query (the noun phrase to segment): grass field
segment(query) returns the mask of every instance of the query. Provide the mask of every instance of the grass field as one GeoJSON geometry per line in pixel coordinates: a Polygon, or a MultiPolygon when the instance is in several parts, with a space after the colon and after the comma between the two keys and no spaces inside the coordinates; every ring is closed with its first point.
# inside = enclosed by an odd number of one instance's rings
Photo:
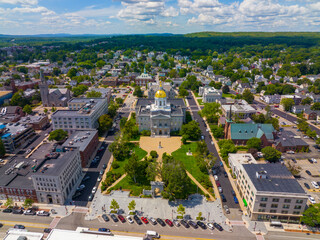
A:
{"type": "Polygon", "coordinates": [[[151,189],[150,183],[146,182],[145,184],[141,184],[135,183],[134,182],[129,176],[127,176],[121,180],[117,185],[112,188],[114,189],[118,189],[127,190],[131,191],[131,195],[135,196],[139,196],[142,192],[143,189],[151,189]]]}
{"type": "Polygon", "coordinates": [[[202,100],[203,99],[197,99],[197,100],[199,104],[200,105],[204,105],[204,104],[202,100]]]}
{"type": "Polygon", "coordinates": [[[193,92],[195,96],[196,97],[200,97],[198,93],[199,92],[194,91],[193,92]]]}
{"type": "Polygon", "coordinates": [[[235,96],[235,95],[229,93],[227,94],[224,93],[223,92],[222,97],[227,98],[233,98],[234,100],[235,96]]]}
{"type": "MultiPolygon", "coordinates": [[[[194,156],[187,156],[186,153],[190,150],[193,154],[196,150],[197,145],[196,141],[191,143],[183,144],[181,148],[172,153],[172,156],[183,163],[186,169],[197,181],[201,183],[204,181],[208,181],[210,182],[208,174],[206,174],[200,171],[200,169],[197,164],[197,161],[194,156]]],[[[212,192],[212,188],[208,188],[202,184],[207,189],[212,192]]]]}

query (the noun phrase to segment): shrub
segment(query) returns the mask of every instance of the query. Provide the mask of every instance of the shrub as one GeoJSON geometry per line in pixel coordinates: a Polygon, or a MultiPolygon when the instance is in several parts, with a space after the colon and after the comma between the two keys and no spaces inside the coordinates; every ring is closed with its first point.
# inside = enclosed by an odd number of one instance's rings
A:
{"type": "Polygon", "coordinates": [[[150,136],[151,135],[151,131],[149,130],[143,130],[143,132],[142,130],[140,134],[143,136],[150,136]]]}
{"type": "Polygon", "coordinates": [[[112,164],[112,168],[114,169],[118,169],[120,166],[115,160],[112,164]]]}

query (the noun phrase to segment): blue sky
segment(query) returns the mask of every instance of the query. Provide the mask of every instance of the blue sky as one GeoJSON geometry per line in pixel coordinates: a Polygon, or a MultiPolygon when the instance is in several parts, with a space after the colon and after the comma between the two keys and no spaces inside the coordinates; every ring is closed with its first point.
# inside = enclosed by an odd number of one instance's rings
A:
{"type": "Polygon", "coordinates": [[[38,34],[43,33],[106,34],[160,33],[185,33],[205,31],[320,31],[320,0],[0,0],[0,34],[38,34]]]}

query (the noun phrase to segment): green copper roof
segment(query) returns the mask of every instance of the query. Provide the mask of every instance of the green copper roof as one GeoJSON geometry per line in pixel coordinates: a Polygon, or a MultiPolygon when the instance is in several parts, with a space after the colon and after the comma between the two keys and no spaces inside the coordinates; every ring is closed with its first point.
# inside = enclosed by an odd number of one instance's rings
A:
{"type": "Polygon", "coordinates": [[[247,140],[253,138],[253,137],[260,138],[265,134],[267,139],[270,140],[274,140],[273,133],[275,130],[272,125],[273,124],[251,124],[237,123],[233,123],[235,124],[231,124],[231,139],[238,140],[247,140]]]}

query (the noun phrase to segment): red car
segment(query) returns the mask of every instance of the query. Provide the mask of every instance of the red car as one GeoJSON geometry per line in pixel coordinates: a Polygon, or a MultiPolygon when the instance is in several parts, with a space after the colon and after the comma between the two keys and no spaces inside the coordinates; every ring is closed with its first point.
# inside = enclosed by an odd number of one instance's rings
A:
{"type": "Polygon", "coordinates": [[[149,223],[147,218],[143,217],[141,217],[141,220],[146,224],[148,224],[149,223]]]}
{"type": "Polygon", "coordinates": [[[121,215],[118,215],[119,220],[123,223],[127,222],[126,221],[125,218],[121,215]]]}
{"type": "Polygon", "coordinates": [[[216,183],[217,187],[221,187],[221,185],[219,181],[216,181],[216,183]]]}
{"type": "Polygon", "coordinates": [[[171,227],[173,227],[173,224],[171,220],[167,219],[165,219],[165,222],[171,227]]]}

